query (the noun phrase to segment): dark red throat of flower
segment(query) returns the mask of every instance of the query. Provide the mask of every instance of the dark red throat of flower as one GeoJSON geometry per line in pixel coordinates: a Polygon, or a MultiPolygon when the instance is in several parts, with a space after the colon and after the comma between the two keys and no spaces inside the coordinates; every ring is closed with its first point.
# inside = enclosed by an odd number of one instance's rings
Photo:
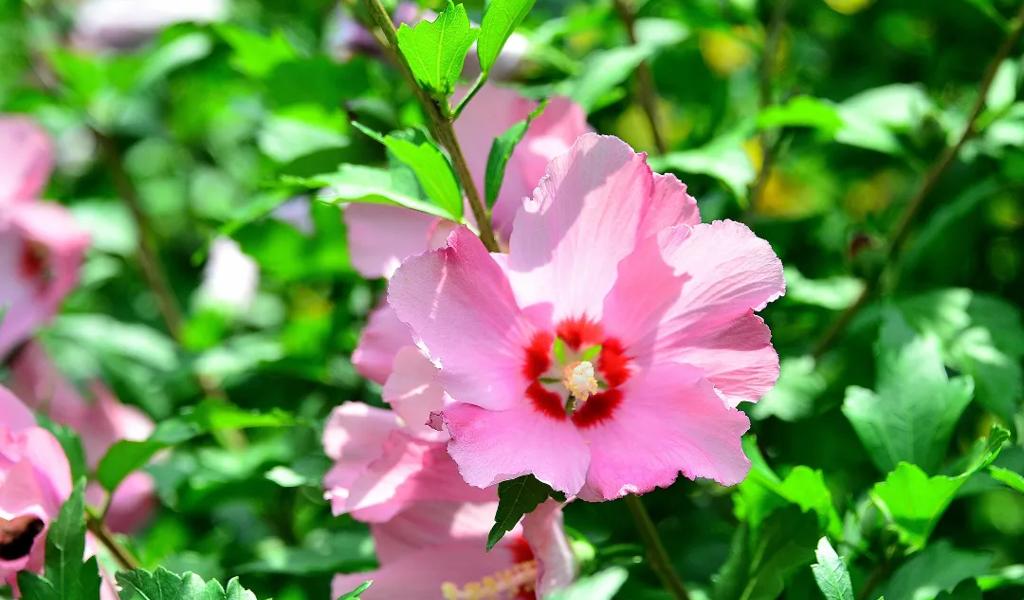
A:
{"type": "Polygon", "coordinates": [[[43,520],[31,515],[17,517],[11,520],[0,519],[0,560],[13,561],[25,557],[31,550],[35,539],[44,528],[43,520]]]}
{"type": "Polygon", "coordinates": [[[630,377],[630,359],[620,341],[612,337],[606,337],[600,325],[586,318],[573,318],[561,321],[557,326],[554,334],[542,331],[535,334],[524,351],[523,373],[528,382],[526,395],[536,410],[554,419],[561,420],[568,418],[578,427],[590,427],[609,419],[623,400],[622,386],[630,377]]]}

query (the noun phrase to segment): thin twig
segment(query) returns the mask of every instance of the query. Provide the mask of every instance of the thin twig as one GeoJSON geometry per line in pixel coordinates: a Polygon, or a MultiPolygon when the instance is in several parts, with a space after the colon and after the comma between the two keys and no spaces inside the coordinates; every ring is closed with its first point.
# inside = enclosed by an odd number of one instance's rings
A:
{"type": "Polygon", "coordinates": [[[439,143],[447,149],[476,221],[480,238],[489,251],[496,252],[500,249],[495,237],[488,210],[482,200],[449,119],[445,117],[437,102],[420,86],[416,83],[411,68],[399,49],[396,31],[390,16],[379,0],[366,0],[368,11],[374,23],[384,36],[385,49],[408,80],[412,82],[411,86],[427,118],[429,128],[439,143]]]}
{"type": "MultiPolygon", "coordinates": [[[[667,146],[662,134],[657,102],[657,95],[652,71],[647,61],[643,59],[638,65],[636,71],[636,84],[638,98],[648,120],[655,146],[659,154],[666,154],[667,146]]],[[[635,15],[628,0],[614,0],[615,9],[626,30],[630,43],[634,46],[638,45],[635,23],[635,15]]]]}
{"type": "Polygon", "coordinates": [[[647,552],[647,558],[652,569],[659,578],[666,590],[670,592],[675,600],[689,600],[689,595],[684,584],[676,572],[666,551],[655,526],[640,497],[631,494],[624,497],[624,501],[634,520],[647,552]]]}
{"type": "MultiPolygon", "coordinates": [[[[759,93],[758,97],[760,110],[764,110],[774,103],[772,82],[781,34],[791,0],[776,0],[766,38],[759,71],[759,93]]],[[[759,134],[759,143],[762,157],[760,169],[751,190],[749,206],[753,207],[757,205],[763,195],[781,145],[782,134],[763,130],[759,134]]]]}
{"type": "MultiPolygon", "coordinates": [[[[985,70],[978,87],[977,94],[961,134],[953,145],[947,146],[927,171],[920,185],[903,210],[886,244],[883,264],[887,264],[897,256],[906,240],[912,223],[927,199],[956,158],[963,146],[976,132],[976,123],[984,108],[987,95],[1000,65],[1009,55],[1021,38],[1024,28],[1024,3],[1022,3],[1009,31],[985,70]]],[[[862,292],[855,302],[844,311],[816,344],[811,352],[817,359],[830,349],[853,319],[866,304],[871,295],[878,289],[884,271],[880,268],[868,279],[862,292]]]]}
{"type": "Polygon", "coordinates": [[[134,570],[140,568],[140,563],[134,555],[118,541],[107,527],[101,518],[97,515],[90,508],[86,508],[86,524],[89,531],[93,533],[94,537],[105,547],[121,566],[124,570],[134,570]]]}

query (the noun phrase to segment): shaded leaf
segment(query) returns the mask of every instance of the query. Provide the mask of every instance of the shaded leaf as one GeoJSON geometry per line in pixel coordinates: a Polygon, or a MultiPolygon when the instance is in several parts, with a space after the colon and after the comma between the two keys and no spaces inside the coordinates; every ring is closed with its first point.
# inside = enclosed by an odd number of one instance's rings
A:
{"type": "Polygon", "coordinates": [[[953,590],[960,582],[987,572],[992,560],[989,555],[957,549],[944,540],[929,545],[899,568],[884,589],[884,597],[911,600],[932,600],[940,592],[953,590]]]}

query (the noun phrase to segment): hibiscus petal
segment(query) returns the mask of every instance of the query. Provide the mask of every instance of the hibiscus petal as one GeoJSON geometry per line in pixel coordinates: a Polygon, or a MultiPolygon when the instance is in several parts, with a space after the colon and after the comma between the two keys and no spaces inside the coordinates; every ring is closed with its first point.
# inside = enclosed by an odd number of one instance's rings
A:
{"type": "Polygon", "coordinates": [[[335,514],[341,514],[348,511],[347,500],[351,487],[366,470],[369,464],[381,455],[383,444],[389,434],[400,426],[397,416],[393,412],[356,402],[348,402],[334,409],[328,419],[323,436],[323,445],[326,454],[337,462],[324,477],[325,497],[330,500],[335,514]]]}
{"type": "Polygon", "coordinates": [[[353,365],[360,374],[369,379],[383,385],[390,376],[396,356],[401,348],[415,344],[408,326],[401,322],[390,306],[385,302],[371,312],[366,326],[363,330],[358,344],[351,358],[353,365]]]}
{"type": "Polygon", "coordinates": [[[441,219],[431,215],[402,207],[376,204],[348,204],[344,210],[350,256],[353,266],[366,278],[390,277],[405,258],[423,252],[428,248],[433,233],[441,219]]]}
{"type": "Polygon", "coordinates": [[[387,521],[371,525],[375,550],[379,561],[385,564],[421,549],[436,545],[446,540],[475,540],[483,547],[489,531],[494,523],[497,506],[496,491],[492,488],[489,492],[492,502],[464,502],[425,501],[416,503],[387,521]]]}
{"type": "Polygon", "coordinates": [[[653,185],[652,175],[643,154],[637,154],[625,143],[614,137],[586,134],[578,139],[569,152],[549,163],[547,172],[533,196],[517,214],[511,239],[508,263],[509,275],[521,306],[547,302],[553,304],[555,320],[585,316],[599,320],[603,299],[615,282],[615,265],[632,251],[636,243],[639,223],[649,201],[653,185]]]}
{"type": "Polygon", "coordinates": [[[6,388],[0,385],[0,427],[6,428],[7,430],[16,432],[36,426],[36,421],[34,416],[27,406],[10,391],[6,388]]]}
{"type": "Polygon", "coordinates": [[[403,420],[406,428],[420,438],[437,441],[447,441],[447,435],[427,425],[432,413],[440,411],[444,404],[444,391],[440,385],[438,368],[416,347],[410,345],[401,349],[395,358],[393,370],[382,391],[383,398],[403,420]]]}
{"type": "Polygon", "coordinates": [[[408,324],[430,353],[431,357],[439,360],[443,368],[441,379],[444,389],[456,400],[496,409],[502,409],[522,402],[526,383],[521,371],[524,354],[533,330],[519,309],[504,274],[475,235],[460,227],[449,238],[447,247],[408,259],[393,276],[387,298],[400,320],[408,324]]]}
{"type": "Polygon", "coordinates": [[[48,136],[41,128],[29,119],[21,117],[0,117],[0,156],[4,157],[0,164],[0,204],[22,200],[32,200],[40,194],[45,185],[53,166],[53,148],[48,136]]]}
{"type": "Polygon", "coordinates": [[[538,561],[540,571],[536,593],[539,598],[545,598],[558,589],[563,588],[571,584],[576,574],[575,558],[564,531],[563,522],[562,504],[550,498],[522,519],[523,535],[538,561]]]}
{"type": "Polygon", "coordinates": [[[484,488],[527,474],[532,474],[539,480],[568,495],[575,495],[584,483],[590,458],[588,447],[569,419],[557,420],[524,403],[515,407],[500,411],[487,410],[470,404],[456,404],[444,409],[444,419],[452,439],[448,446],[449,452],[457,464],[464,480],[471,485],[484,488]]]}
{"type": "Polygon", "coordinates": [[[683,365],[663,364],[636,375],[623,387],[623,399],[613,417],[582,431],[591,451],[591,461],[586,484],[580,494],[581,499],[592,501],[611,500],[630,493],[646,493],[656,487],[667,487],[673,483],[679,472],[692,479],[699,477],[711,478],[725,485],[734,485],[744,478],[750,465],[741,448],[741,436],[750,427],[746,415],[725,405],[697,369],[683,365]]]}
{"type": "Polygon", "coordinates": [[[655,234],[668,227],[679,225],[696,225],[700,223],[700,216],[698,207],[695,199],[687,193],[687,186],[671,174],[654,174],[654,185],[651,199],[641,224],[638,239],[642,239],[655,234]]]}

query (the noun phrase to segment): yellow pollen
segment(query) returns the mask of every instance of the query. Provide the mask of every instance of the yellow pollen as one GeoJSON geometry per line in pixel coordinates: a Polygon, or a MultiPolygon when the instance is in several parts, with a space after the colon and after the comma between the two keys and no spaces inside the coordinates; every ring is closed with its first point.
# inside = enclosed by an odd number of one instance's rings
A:
{"type": "Polygon", "coordinates": [[[444,600],[510,600],[515,598],[520,592],[531,591],[534,587],[538,571],[536,560],[532,560],[516,564],[511,567],[485,577],[478,581],[470,582],[461,587],[452,582],[446,582],[441,585],[441,592],[444,600]]]}
{"type": "Polygon", "coordinates": [[[592,395],[598,392],[599,388],[595,375],[595,370],[593,364],[589,361],[579,361],[566,366],[563,372],[563,382],[565,386],[580,405],[584,402],[592,395]]]}

